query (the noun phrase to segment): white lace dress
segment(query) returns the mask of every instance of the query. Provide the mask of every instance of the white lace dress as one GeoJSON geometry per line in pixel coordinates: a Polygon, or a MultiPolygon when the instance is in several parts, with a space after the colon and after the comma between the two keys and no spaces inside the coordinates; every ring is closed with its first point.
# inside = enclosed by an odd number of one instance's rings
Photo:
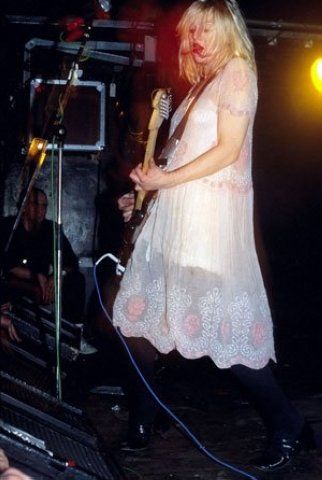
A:
{"type": "MultiPolygon", "coordinates": [[[[256,77],[243,59],[233,59],[206,88],[197,101],[190,115],[182,138],[169,156],[168,170],[174,169],[191,161],[204,152],[216,145],[218,110],[227,109],[234,115],[249,115],[250,121],[247,136],[237,161],[215,174],[168,189],[159,192],[145,224],[136,242],[135,248],[124,275],[114,306],[114,325],[119,326],[124,336],[145,337],[161,352],[167,353],[176,348],[184,357],[191,359],[208,355],[219,368],[227,368],[235,364],[242,364],[256,369],[264,367],[271,358],[275,360],[272,321],[255,248],[253,228],[253,193],[251,171],[252,137],[253,124],[257,101],[257,90],[256,77]]],[[[186,98],[172,117],[171,134],[186,110],[189,99],[186,98]]]]}

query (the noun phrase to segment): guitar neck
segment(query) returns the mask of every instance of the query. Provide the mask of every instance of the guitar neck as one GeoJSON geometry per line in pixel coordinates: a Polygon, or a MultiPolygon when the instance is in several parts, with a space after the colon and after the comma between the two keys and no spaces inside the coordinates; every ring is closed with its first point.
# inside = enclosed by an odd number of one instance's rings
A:
{"type": "MultiPolygon", "coordinates": [[[[154,155],[155,149],[158,132],[158,129],[154,129],[149,131],[149,134],[146,147],[144,159],[142,167],[143,172],[145,173],[148,171],[150,158],[151,159],[154,155]]],[[[139,191],[136,198],[135,209],[136,210],[141,210],[142,206],[146,193],[145,191],[139,191]]]]}

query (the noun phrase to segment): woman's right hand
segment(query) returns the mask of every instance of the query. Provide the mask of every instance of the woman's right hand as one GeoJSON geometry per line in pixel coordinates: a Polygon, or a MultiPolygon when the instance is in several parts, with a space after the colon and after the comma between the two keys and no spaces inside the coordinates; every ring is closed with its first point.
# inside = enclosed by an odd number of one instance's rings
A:
{"type": "Polygon", "coordinates": [[[122,196],[117,200],[118,207],[120,210],[123,216],[124,222],[128,222],[131,218],[134,208],[135,201],[135,197],[133,192],[129,192],[122,196]]]}

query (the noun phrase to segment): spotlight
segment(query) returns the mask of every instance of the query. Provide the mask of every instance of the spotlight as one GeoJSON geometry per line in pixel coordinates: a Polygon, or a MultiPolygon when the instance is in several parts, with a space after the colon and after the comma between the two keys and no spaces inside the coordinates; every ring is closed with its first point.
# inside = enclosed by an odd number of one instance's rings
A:
{"type": "Polygon", "coordinates": [[[311,67],[311,78],[314,86],[319,93],[322,93],[322,57],[320,57],[315,60],[311,67]]]}
{"type": "Polygon", "coordinates": [[[97,0],[99,7],[102,9],[104,13],[108,13],[111,9],[111,2],[107,0],[97,0]]]}
{"type": "Polygon", "coordinates": [[[95,17],[98,19],[108,19],[110,16],[112,8],[111,1],[107,0],[93,0],[94,6],[95,17]]]}

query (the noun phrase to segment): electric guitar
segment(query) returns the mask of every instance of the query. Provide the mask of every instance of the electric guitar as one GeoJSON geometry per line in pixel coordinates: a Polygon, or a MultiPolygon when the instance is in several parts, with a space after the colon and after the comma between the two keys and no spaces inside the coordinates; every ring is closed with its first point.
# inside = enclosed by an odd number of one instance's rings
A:
{"type": "MultiPolygon", "coordinates": [[[[169,89],[160,88],[154,91],[152,95],[152,111],[148,126],[148,139],[146,145],[144,159],[142,169],[145,174],[148,171],[150,159],[154,156],[155,148],[159,129],[162,124],[164,119],[168,119],[171,111],[172,99],[169,89]]],[[[118,270],[123,273],[126,264],[129,258],[133,248],[134,242],[138,234],[136,234],[141,223],[146,214],[146,210],[148,204],[146,192],[140,190],[137,194],[133,213],[131,219],[126,225],[121,252],[119,258],[119,263],[117,271],[119,275],[118,270]]]]}

